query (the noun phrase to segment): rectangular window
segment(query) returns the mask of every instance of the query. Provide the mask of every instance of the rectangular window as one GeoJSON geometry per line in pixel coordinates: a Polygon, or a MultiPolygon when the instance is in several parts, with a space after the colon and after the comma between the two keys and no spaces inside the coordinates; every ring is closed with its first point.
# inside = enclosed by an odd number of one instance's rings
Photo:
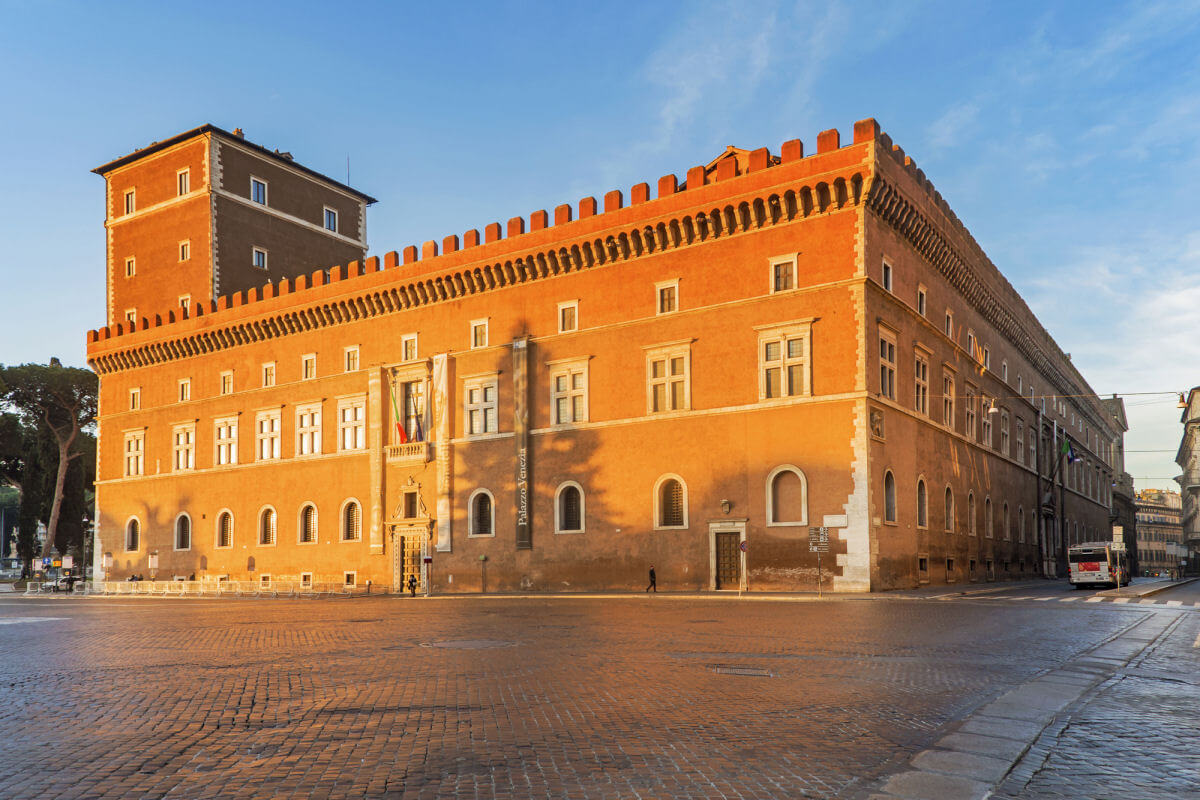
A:
{"type": "Polygon", "coordinates": [[[882,265],[882,277],[883,287],[886,291],[891,292],[893,291],[893,268],[891,264],[886,261],[884,261],[882,265]]]}
{"type": "Polygon", "coordinates": [[[495,374],[485,376],[477,376],[464,380],[465,420],[465,434],[469,436],[498,432],[497,405],[498,380],[495,374]]]}
{"type": "Polygon", "coordinates": [[[976,409],[975,405],[976,399],[973,387],[967,386],[964,391],[965,425],[964,433],[973,440],[977,440],[976,413],[976,409]]]}
{"type": "Polygon", "coordinates": [[[137,313],[135,308],[125,310],[125,318],[126,322],[133,326],[136,321],[136,317],[137,313]]]}
{"type": "Polygon", "coordinates": [[[969,330],[967,334],[967,343],[966,348],[971,358],[977,358],[976,347],[976,340],[973,331],[969,330]]]}
{"type": "Polygon", "coordinates": [[[220,373],[220,395],[228,395],[233,393],[233,371],[225,371],[220,373]]]}
{"type": "Polygon", "coordinates": [[[1001,377],[1004,382],[1008,383],[1008,366],[1007,361],[1003,361],[1001,368],[1001,377]]]}
{"type": "Polygon", "coordinates": [[[1017,462],[1023,464],[1025,460],[1024,457],[1024,434],[1023,421],[1019,419],[1016,422],[1016,431],[1015,440],[1016,452],[1015,457],[1017,462]]]}
{"type": "Polygon", "coordinates": [[[190,241],[184,241],[179,243],[179,261],[186,261],[190,260],[190,241]]]}
{"type": "Polygon", "coordinates": [[[267,267],[267,260],[268,254],[265,249],[258,247],[252,247],[252,265],[256,268],[265,270],[267,267]]]}
{"type": "Polygon", "coordinates": [[[190,295],[183,295],[178,298],[179,306],[185,314],[190,314],[191,300],[190,295]]]}
{"type": "Polygon", "coordinates": [[[136,273],[136,263],[135,258],[125,258],[125,277],[133,277],[136,273]]]}
{"type": "Polygon", "coordinates": [[[953,339],[953,313],[948,310],[945,312],[944,327],[944,332],[947,337],[953,339]]]}
{"type": "Polygon", "coordinates": [[[879,395],[889,399],[895,399],[896,351],[896,342],[893,334],[880,330],[879,335],[879,350],[880,378],[879,395]]]}
{"type": "Polygon", "coordinates": [[[188,402],[191,398],[191,394],[190,389],[191,385],[190,378],[187,378],[178,380],[178,402],[188,402]]]}
{"type": "Polygon", "coordinates": [[[310,380],[316,378],[317,374],[316,367],[316,354],[306,354],[302,356],[302,367],[301,372],[303,380],[310,380]]]}
{"type": "Polygon", "coordinates": [[[347,587],[352,588],[356,586],[356,572],[348,571],[344,573],[344,585],[347,587]]]}
{"type": "Polygon", "coordinates": [[[140,409],[140,388],[131,388],[129,391],[129,411],[135,411],[140,409]]]}
{"type": "Polygon", "coordinates": [[[986,369],[990,369],[990,350],[986,345],[982,349],[983,360],[983,364],[986,369]]]}
{"type": "Polygon", "coordinates": [[[126,432],[124,439],[124,473],[125,477],[143,476],[144,470],[145,430],[126,432]]]}
{"type": "Polygon", "coordinates": [[[262,384],[263,388],[276,386],[276,366],[274,362],[263,363],[261,368],[262,384]]]}
{"type": "Polygon", "coordinates": [[[401,347],[402,361],[407,362],[418,360],[418,335],[415,333],[401,336],[401,347]]]}
{"type": "Polygon", "coordinates": [[[1000,450],[1005,457],[1011,457],[1010,446],[1010,421],[1008,413],[1005,410],[1000,413],[1000,450]]]}
{"type": "Polygon", "coordinates": [[[678,310],[678,278],[670,281],[660,282],[655,284],[656,292],[656,314],[660,315],[665,314],[672,313],[678,310]]]}
{"type": "Polygon", "coordinates": [[[488,346],[488,319],[472,320],[470,324],[471,340],[471,349],[482,348],[488,346]]]}
{"type": "Polygon", "coordinates": [[[321,404],[316,404],[297,407],[296,412],[297,440],[296,455],[300,456],[321,454],[322,450],[321,443],[321,404]]]}
{"type": "Polygon", "coordinates": [[[917,313],[923,317],[925,317],[927,313],[927,291],[925,286],[919,286],[917,293],[917,313]]]}
{"type": "Polygon", "coordinates": [[[359,370],[359,349],[356,345],[344,348],[344,372],[353,372],[359,370]]]}
{"type": "Polygon", "coordinates": [[[124,214],[128,215],[134,213],[136,209],[136,197],[134,188],[124,191],[124,214]]]}
{"type": "Polygon", "coordinates": [[[190,169],[185,169],[177,171],[177,196],[182,196],[190,193],[190,169]]]}
{"type": "Polygon", "coordinates": [[[994,415],[991,411],[992,405],[992,401],[985,396],[981,396],[980,401],[982,417],[981,421],[982,425],[982,438],[984,445],[990,448],[994,447],[992,419],[994,415]]]}
{"type": "Polygon", "coordinates": [[[238,434],[237,417],[214,420],[215,460],[216,465],[231,465],[237,463],[237,446],[238,434]]]}
{"type": "Polygon", "coordinates": [[[559,303],[557,308],[558,318],[558,333],[575,332],[578,328],[578,301],[569,301],[567,302],[559,303]]]}
{"type": "Polygon", "coordinates": [[[194,455],[195,435],[195,428],[194,424],[175,426],[173,433],[173,470],[178,471],[185,471],[194,469],[195,465],[194,455]]]}
{"type": "Polygon", "coordinates": [[[767,400],[810,395],[811,333],[811,323],[759,328],[758,348],[759,370],[759,400],[767,400]]]}
{"type": "Polygon", "coordinates": [[[264,205],[267,205],[267,185],[266,181],[257,178],[251,177],[250,186],[250,197],[253,202],[264,205]]]}
{"type": "Polygon", "coordinates": [[[338,212],[334,209],[325,206],[324,211],[324,228],[333,232],[338,232],[338,212]]]}
{"type": "Polygon", "coordinates": [[[647,350],[647,405],[649,413],[659,413],[690,409],[690,345],[674,345],[647,350]]]}
{"type": "Polygon", "coordinates": [[[365,398],[352,398],[339,401],[338,410],[338,436],[339,448],[344,451],[357,450],[362,450],[366,448],[365,431],[365,398]]]}
{"type": "Polygon", "coordinates": [[[771,273],[771,293],[786,291],[793,289],[797,286],[797,265],[795,256],[789,256],[784,258],[772,259],[770,263],[771,273]]]}
{"type": "Polygon", "coordinates": [[[928,396],[929,392],[928,375],[929,365],[927,357],[919,353],[915,355],[914,366],[914,391],[915,395],[914,406],[918,413],[928,416],[928,396]]]}
{"type": "Polygon", "coordinates": [[[588,363],[586,359],[550,364],[552,424],[559,425],[586,422],[588,418],[588,363]]]}
{"type": "Polygon", "coordinates": [[[313,577],[311,572],[304,572],[300,574],[301,582],[301,586],[304,588],[311,588],[312,584],[312,577],[313,577]]]}
{"type": "Polygon", "coordinates": [[[275,409],[267,411],[259,412],[256,416],[255,426],[256,448],[256,459],[261,461],[268,460],[275,460],[281,458],[281,410],[275,409]]]}

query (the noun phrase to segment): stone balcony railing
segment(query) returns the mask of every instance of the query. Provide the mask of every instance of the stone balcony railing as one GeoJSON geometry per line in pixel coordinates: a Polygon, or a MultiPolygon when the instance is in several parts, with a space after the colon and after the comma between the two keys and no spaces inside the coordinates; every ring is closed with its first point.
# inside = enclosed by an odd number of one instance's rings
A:
{"type": "Polygon", "coordinates": [[[431,449],[428,442],[421,441],[402,444],[388,445],[385,449],[386,460],[390,463],[424,463],[430,460],[431,449]]]}

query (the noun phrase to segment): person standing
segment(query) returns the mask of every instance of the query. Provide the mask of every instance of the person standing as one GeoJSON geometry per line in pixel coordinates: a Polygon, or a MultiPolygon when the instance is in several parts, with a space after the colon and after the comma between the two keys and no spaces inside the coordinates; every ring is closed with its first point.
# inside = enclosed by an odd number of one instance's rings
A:
{"type": "Polygon", "coordinates": [[[410,596],[415,597],[416,595],[417,583],[417,579],[415,574],[410,574],[408,581],[408,587],[410,591],[410,596]]]}
{"type": "Polygon", "coordinates": [[[656,574],[654,566],[650,564],[649,573],[649,583],[645,591],[648,593],[652,590],[657,594],[656,578],[656,574]]]}

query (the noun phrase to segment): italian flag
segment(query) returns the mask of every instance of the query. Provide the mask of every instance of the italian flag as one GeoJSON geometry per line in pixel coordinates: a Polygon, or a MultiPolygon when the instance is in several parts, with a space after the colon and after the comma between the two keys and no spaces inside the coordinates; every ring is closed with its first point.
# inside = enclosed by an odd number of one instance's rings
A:
{"type": "Polygon", "coordinates": [[[395,393],[394,384],[390,389],[391,400],[393,409],[397,436],[397,442],[400,444],[406,444],[408,440],[403,424],[395,393]]]}

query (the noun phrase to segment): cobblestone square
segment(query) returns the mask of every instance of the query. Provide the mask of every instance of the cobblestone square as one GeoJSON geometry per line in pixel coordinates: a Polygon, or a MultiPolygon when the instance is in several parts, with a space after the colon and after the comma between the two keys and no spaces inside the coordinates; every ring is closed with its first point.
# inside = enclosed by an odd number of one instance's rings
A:
{"type": "Polygon", "coordinates": [[[0,796],[7,798],[443,798],[685,798],[862,797],[984,703],[1161,611],[1114,605],[943,603],[902,598],[792,602],[663,597],[292,600],[16,600],[0,603],[0,715],[0,796]]]}

